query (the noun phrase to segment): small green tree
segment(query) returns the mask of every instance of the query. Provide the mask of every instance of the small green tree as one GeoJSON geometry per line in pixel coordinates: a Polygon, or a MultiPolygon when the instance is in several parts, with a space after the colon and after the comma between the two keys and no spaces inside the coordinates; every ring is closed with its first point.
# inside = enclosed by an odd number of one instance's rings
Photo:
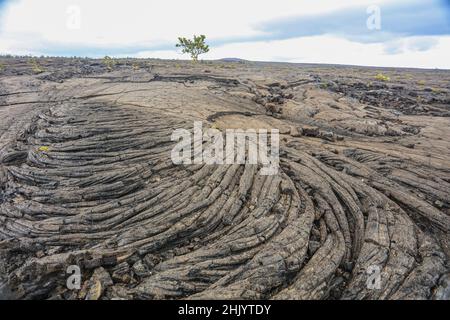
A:
{"type": "Polygon", "coordinates": [[[201,54],[209,52],[209,47],[205,42],[206,37],[205,35],[195,36],[194,34],[193,40],[182,37],[178,37],[179,43],[175,45],[177,46],[175,47],[182,47],[182,53],[186,53],[190,54],[191,57],[194,62],[198,61],[198,56],[201,54]]]}

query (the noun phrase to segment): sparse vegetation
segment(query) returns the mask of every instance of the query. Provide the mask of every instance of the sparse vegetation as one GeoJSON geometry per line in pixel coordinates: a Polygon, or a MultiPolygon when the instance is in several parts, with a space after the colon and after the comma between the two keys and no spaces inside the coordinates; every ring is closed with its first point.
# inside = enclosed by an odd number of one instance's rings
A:
{"type": "Polygon", "coordinates": [[[31,58],[29,62],[30,66],[31,65],[33,73],[38,74],[44,72],[45,70],[39,63],[36,58],[31,58]]]}
{"type": "Polygon", "coordinates": [[[206,36],[204,35],[196,36],[194,35],[192,40],[182,37],[178,37],[179,43],[175,45],[177,46],[175,47],[180,47],[184,49],[182,49],[182,53],[186,53],[190,54],[191,58],[194,62],[198,61],[198,56],[201,54],[209,52],[209,47],[205,42],[206,36]]]}
{"type": "Polygon", "coordinates": [[[5,69],[5,68],[4,64],[0,63],[0,73],[4,71],[5,69]]]}
{"type": "Polygon", "coordinates": [[[444,91],[442,89],[433,87],[432,86],[431,91],[434,93],[441,93],[444,91]]]}
{"type": "Polygon", "coordinates": [[[390,81],[390,77],[386,76],[381,73],[378,73],[375,77],[376,80],[386,82],[390,81]]]}
{"type": "Polygon", "coordinates": [[[218,64],[217,67],[223,69],[234,70],[238,67],[235,64],[231,63],[220,63],[222,64],[218,64]]]}
{"type": "Polygon", "coordinates": [[[106,67],[108,71],[112,71],[115,65],[116,65],[116,61],[112,58],[108,56],[105,56],[102,61],[105,66],[106,67]]]}
{"type": "Polygon", "coordinates": [[[136,71],[140,69],[140,66],[138,62],[134,62],[132,65],[132,69],[136,71]]]}
{"type": "Polygon", "coordinates": [[[46,152],[49,151],[49,147],[47,146],[42,146],[38,148],[38,151],[42,152],[46,152]]]}

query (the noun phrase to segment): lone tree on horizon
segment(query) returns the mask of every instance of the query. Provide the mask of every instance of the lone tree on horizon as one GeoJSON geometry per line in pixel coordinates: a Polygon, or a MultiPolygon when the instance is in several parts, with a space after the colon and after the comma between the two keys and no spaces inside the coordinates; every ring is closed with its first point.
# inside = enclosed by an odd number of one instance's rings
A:
{"type": "Polygon", "coordinates": [[[192,40],[187,38],[181,37],[178,38],[179,42],[176,46],[177,47],[182,47],[182,53],[186,53],[190,54],[191,57],[194,62],[198,62],[198,56],[201,54],[209,52],[209,47],[205,42],[206,36],[204,35],[196,36],[194,35],[192,40]]]}

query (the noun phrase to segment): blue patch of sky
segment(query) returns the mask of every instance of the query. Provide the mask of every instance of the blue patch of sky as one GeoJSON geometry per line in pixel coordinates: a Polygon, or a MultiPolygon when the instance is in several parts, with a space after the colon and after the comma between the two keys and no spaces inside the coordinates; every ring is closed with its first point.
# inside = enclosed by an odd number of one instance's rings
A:
{"type": "Polygon", "coordinates": [[[52,56],[70,57],[74,56],[81,57],[103,57],[106,55],[113,56],[117,56],[132,57],[137,53],[143,51],[151,51],[168,50],[176,48],[173,44],[169,45],[149,46],[122,46],[103,48],[105,47],[89,46],[82,46],[82,47],[74,45],[75,46],[66,45],[62,47],[57,44],[49,43],[43,43],[36,51],[40,52],[45,55],[52,56]]]}
{"type": "Polygon", "coordinates": [[[296,37],[315,36],[326,34],[336,35],[354,41],[366,43],[372,43],[388,41],[398,37],[415,36],[437,36],[450,34],[450,1],[431,0],[429,1],[415,1],[408,3],[385,5],[380,6],[381,12],[381,30],[368,30],[366,22],[369,15],[366,11],[367,7],[363,7],[341,10],[321,15],[304,16],[296,17],[263,23],[258,29],[270,33],[265,39],[287,39],[296,37]]]}

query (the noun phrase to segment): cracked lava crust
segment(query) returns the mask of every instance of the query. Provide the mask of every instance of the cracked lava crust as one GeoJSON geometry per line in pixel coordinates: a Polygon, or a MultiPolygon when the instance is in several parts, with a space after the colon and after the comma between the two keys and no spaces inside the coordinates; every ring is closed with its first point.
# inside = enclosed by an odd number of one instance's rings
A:
{"type": "Polygon", "coordinates": [[[46,72],[34,75],[23,58],[2,59],[5,69],[0,76],[0,297],[38,299],[449,299],[450,155],[450,71],[397,69],[381,70],[392,80],[384,83],[373,79],[380,70],[369,68],[236,62],[181,63],[159,60],[139,61],[141,67],[121,59],[111,73],[95,59],[39,59],[46,72]],[[223,131],[228,128],[275,128],[280,130],[280,170],[276,176],[260,176],[258,165],[174,165],[170,158],[172,132],[178,128],[191,129],[194,120],[223,131]],[[82,278],[80,291],[66,288],[67,266],[79,265],[82,278]],[[378,266],[381,286],[376,290],[367,285],[368,269],[378,266]]]}

